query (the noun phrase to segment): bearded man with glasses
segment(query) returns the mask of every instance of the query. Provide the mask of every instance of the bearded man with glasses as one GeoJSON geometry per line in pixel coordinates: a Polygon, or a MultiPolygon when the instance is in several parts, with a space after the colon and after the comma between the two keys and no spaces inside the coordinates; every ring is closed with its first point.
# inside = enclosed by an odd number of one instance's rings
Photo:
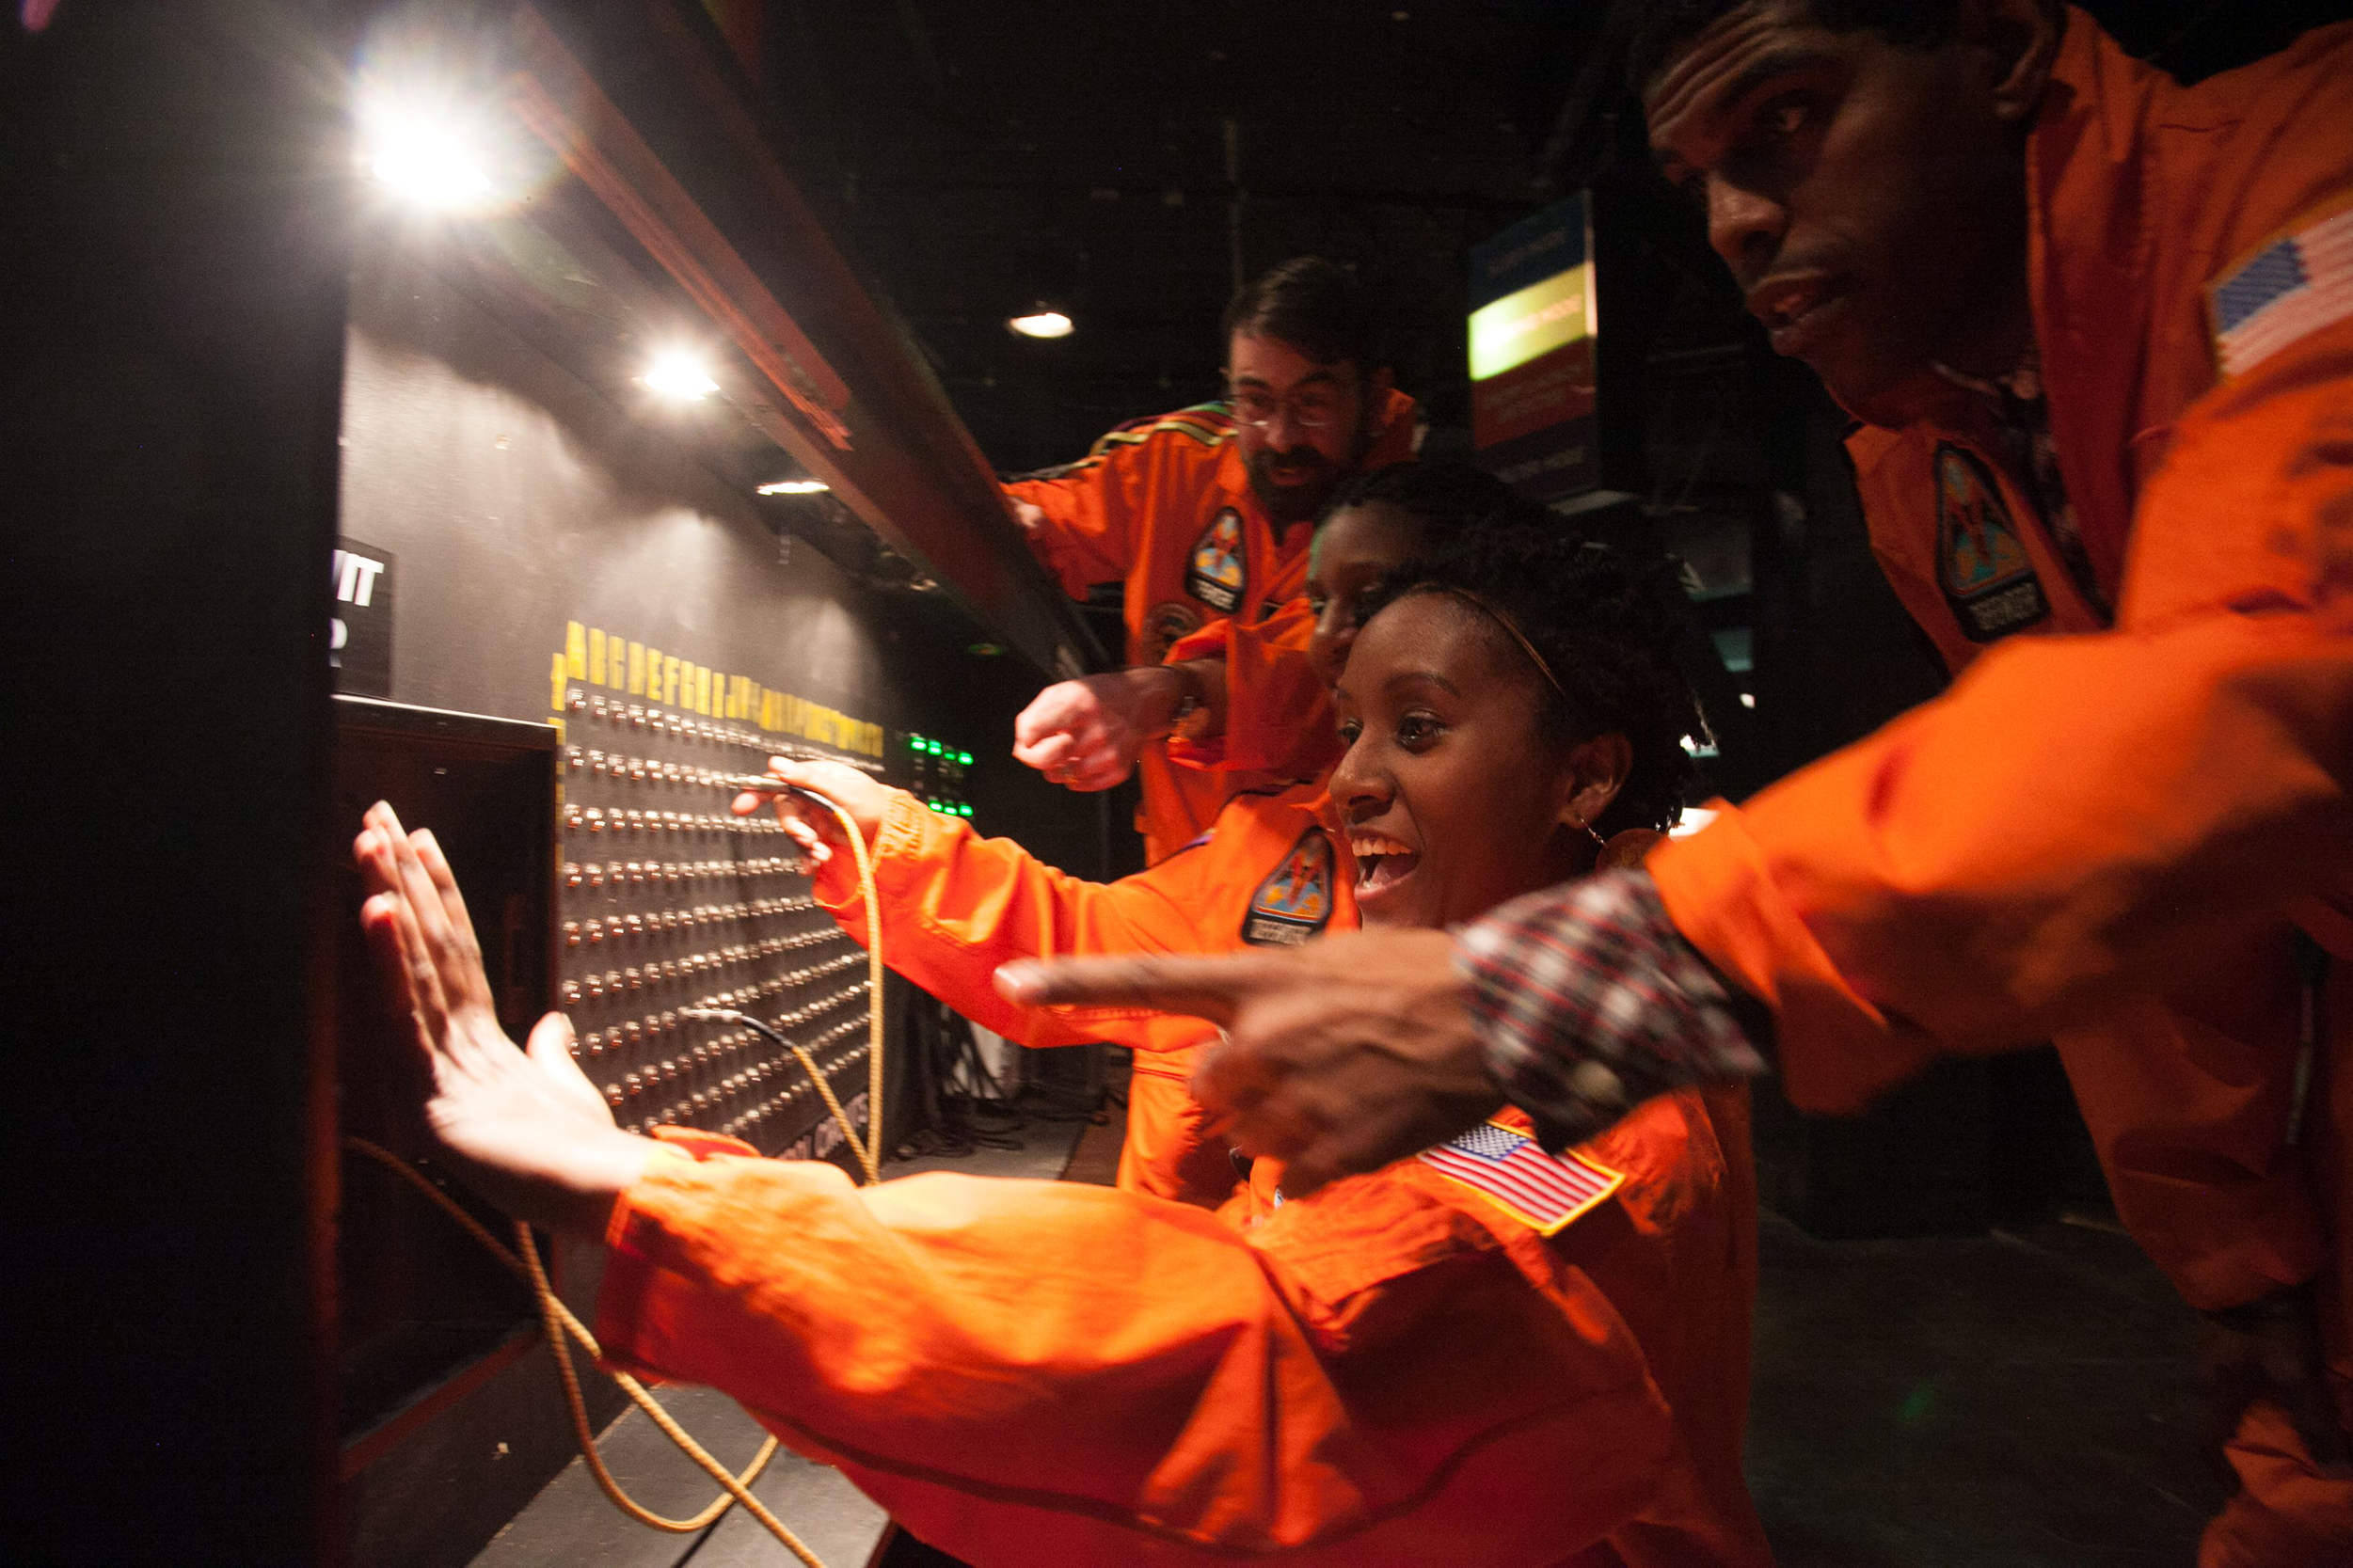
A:
{"type": "Polygon", "coordinates": [[[1315,775],[1333,759],[1332,725],[1325,694],[1304,653],[1312,623],[1303,596],[1311,527],[1345,478],[1412,455],[1416,409],[1380,364],[1378,323],[1355,277],[1335,262],[1305,257],[1279,265],[1241,290],[1224,314],[1227,398],[1120,426],[1078,462],[1006,484],[1033,548],[1074,598],[1105,580],[1123,584],[1127,669],[1048,687],[1015,721],[1015,756],[1074,790],[1106,790],[1139,771],[1143,797],[1137,823],[1153,864],[1206,831],[1232,796],[1315,775]],[[1247,745],[1226,742],[1232,705],[1248,707],[1247,745]]]}

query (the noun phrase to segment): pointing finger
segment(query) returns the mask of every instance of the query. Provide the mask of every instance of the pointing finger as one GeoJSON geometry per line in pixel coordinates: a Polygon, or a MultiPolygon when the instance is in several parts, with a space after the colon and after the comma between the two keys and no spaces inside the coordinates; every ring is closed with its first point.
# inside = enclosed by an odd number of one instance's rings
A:
{"type": "Polygon", "coordinates": [[[996,974],[999,991],[1023,1006],[1118,1006],[1142,1007],[1194,1016],[1222,1024],[1231,1022],[1237,1006],[1251,989],[1259,968],[1253,954],[1213,957],[1169,955],[1024,960],[1003,966],[996,974]]]}

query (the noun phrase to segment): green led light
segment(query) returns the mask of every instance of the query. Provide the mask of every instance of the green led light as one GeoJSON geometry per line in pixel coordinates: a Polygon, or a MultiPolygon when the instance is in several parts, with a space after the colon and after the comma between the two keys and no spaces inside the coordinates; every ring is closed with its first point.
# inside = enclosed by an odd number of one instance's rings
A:
{"type": "Polygon", "coordinates": [[[961,816],[970,817],[972,814],[972,806],[968,803],[960,803],[958,810],[961,816]]]}
{"type": "Polygon", "coordinates": [[[969,767],[973,762],[973,755],[968,752],[960,752],[958,759],[960,765],[969,767]]]}

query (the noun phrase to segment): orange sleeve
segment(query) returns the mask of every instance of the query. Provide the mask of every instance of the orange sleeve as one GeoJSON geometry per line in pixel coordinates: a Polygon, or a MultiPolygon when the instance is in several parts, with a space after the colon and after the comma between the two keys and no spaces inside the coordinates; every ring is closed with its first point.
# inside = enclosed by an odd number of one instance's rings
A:
{"type": "MultiPolygon", "coordinates": [[[[1133,1007],[1022,1008],[1007,1001],[994,990],[994,974],[1005,962],[1024,958],[1204,950],[1192,911],[1229,906],[1199,884],[1204,868],[1199,854],[1181,854],[1144,872],[1107,885],[1085,881],[1044,863],[1010,840],[982,838],[964,823],[928,809],[909,794],[896,792],[872,847],[877,895],[886,911],[884,955],[887,965],[976,1022],[1029,1047],[1107,1041],[1146,1050],[1167,1048],[1169,1032],[1152,1027],[1166,1015],[1133,1007]]],[[[856,941],[870,943],[866,917],[849,856],[837,853],[816,872],[813,894],[856,941]]]]}
{"type": "MultiPolygon", "coordinates": [[[[2211,1310],[2238,1306],[2316,1276],[2331,1255],[2324,1217],[2302,1150],[2288,1140],[2296,1057],[2295,1019],[2232,1020],[2227,1029],[2197,1009],[2139,1005],[2077,1030],[2064,1031],[2055,1039],[2125,1227],[2193,1308],[2211,1310]]],[[[2266,964],[2261,956],[2218,954],[2215,979],[2234,982],[2243,1001],[2257,994],[2294,1012],[2301,994],[2295,984],[2253,985],[2266,964]]]]}
{"type": "Polygon", "coordinates": [[[835,1465],[930,1544],[976,1560],[1155,1563],[1180,1548],[1248,1556],[1286,1548],[1299,1564],[1452,1560],[1552,1564],[1631,1517],[1677,1457],[1668,1416],[1624,1322],[1579,1270],[1538,1289],[1490,1235],[1455,1209],[1394,1200],[1395,1182],[1302,1201],[1318,1224],[1268,1223],[1248,1236],[1197,1208],[1093,1186],[929,1174],[862,1189],[824,1164],[722,1159],[659,1163],[615,1205],[596,1329],[612,1365],[723,1390],[800,1451],[835,1465]]]}
{"type": "Polygon", "coordinates": [[[1319,777],[1338,762],[1336,721],[1327,690],[1306,652],[1315,619],[1303,597],[1285,601],[1254,626],[1245,626],[1232,618],[1220,618],[1180,640],[1168,654],[1168,663],[1221,657],[1226,665],[1227,712],[1223,733],[1198,741],[1170,737],[1169,758],[1189,767],[1266,772],[1296,780],[1319,777]]]}
{"type": "Polygon", "coordinates": [[[1093,453],[1053,477],[1012,482],[1002,486],[1008,496],[1036,505],[1046,515],[1043,525],[1025,531],[1034,553],[1057,576],[1070,597],[1084,599],[1091,584],[1125,580],[1144,545],[1137,536],[1150,496],[1152,450],[1149,443],[1126,446],[1099,443],[1093,453]]]}
{"type": "Polygon", "coordinates": [[[2211,947],[2296,917],[2333,944],[2344,939],[2353,880],[2353,321],[2321,332],[2192,407],[2139,505],[2119,629],[2099,635],[2011,640],[1984,654],[1947,695],[1764,792],[1693,837],[1663,847],[1648,863],[1675,923],[1730,977],[1778,1010],[1783,1069],[1815,1109],[1852,1109],[1935,1049],[1985,1050],[2024,1043],[2093,1018],[2104,1005],[2194,973],[2211,947]]]}

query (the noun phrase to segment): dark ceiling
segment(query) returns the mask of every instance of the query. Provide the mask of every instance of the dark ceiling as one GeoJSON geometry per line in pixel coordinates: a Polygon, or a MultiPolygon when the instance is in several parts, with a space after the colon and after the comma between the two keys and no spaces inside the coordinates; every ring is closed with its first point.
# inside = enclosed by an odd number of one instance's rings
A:
{"type": "Polygon", "coordinates": [[[849,241],[915,333],[985,452],[1007,470],[1069,460],[1115,422],[1215,395],[1219,356],[1216,324],[1237,277],[1307,251],[1353,262],[1391,312],[1400,381],[1463,420],[1462,250],[1531,210],[1534,164],[1559,97],[1554,70],[1574,8],[1519,0],[1420,5],[1208,3],[1144,8],[1071,4],[942,5],[908,0],[803,0],[769,8],[769,78],[845,215],[849,241]],[[1022,340],[1006,331],[1006,317],[1041,299],[1071,313],[1078,331],[1058,342],[1022,340]]]}
{"type": "MultiPolygon", "coordinates": [[[[1160,6],[923,0],[716,0],[711,8],[738,32],[797,141],[805,182],[835,206],[845,239],[912,329],[985,453],[1007,471],[1069,460],[1115,422],[1215,395],[1219,356],[1215,325],[1237,277],[1311,250],[1354,263],[1391,313],[1399,384],[1424,400],[1441,436],[1466,424],[1463,252],[1629,148],[1634,120],[1610,57],[1601,0],[1180,0],[1160,6]],[[1058,342],[1013,338],[1004,319],[1041,299],[1069,311],[1078,331],[1058,342]]],[[[2091,8],[2130,47],[2191,76],[2248,58],[2348,8],[2302,0],[2109,0],[2091,8]]],[[[1672,337],[1677,352],[1741,328],[1714,310],[1672,337]]]]}

